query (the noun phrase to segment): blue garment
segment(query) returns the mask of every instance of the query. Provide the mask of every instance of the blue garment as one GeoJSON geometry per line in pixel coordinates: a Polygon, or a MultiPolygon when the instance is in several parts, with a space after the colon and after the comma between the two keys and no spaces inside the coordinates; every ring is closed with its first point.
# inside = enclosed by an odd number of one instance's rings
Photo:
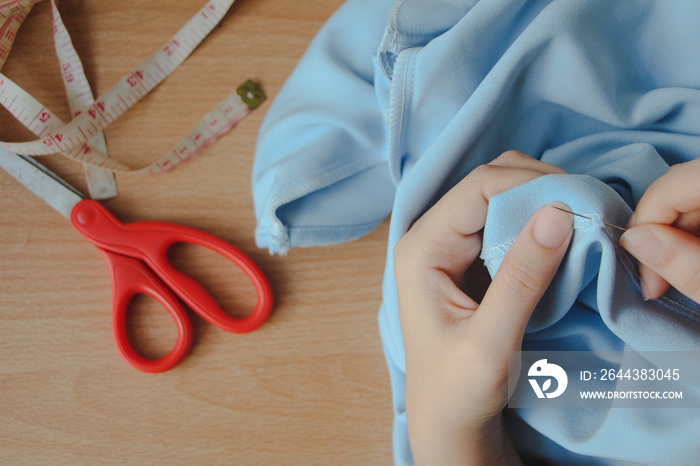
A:
{"type": "MultiPolygon", "coordinates": [[[[546,176],[502,194],[490,201],[482,255],[492,274],[531,213],[555,199],[595,219],[589,222],[576,221],[573,242],[557,277],[533,315],[524,340],[524,349],[577,350],[700,350],[700,306],[672,291],[659,301],[643,302],[633,261],[619,248],[615,234],[602,226],[600,219],[624,225],[646,188],[672,164],[690,160],[700,154],[700,32],[700,2],[690,0],[662,1],[560,0],[348,0],[326,23],[273,103],[261,128],[253,175],[258,245],[282,254],[290,247],[338,243],[363,236],[392,212],[379,325],[392,382],[394,405],[394,456],[397,464],[412,464],[404,413],[405,360],[393,270],[392,249],[414,220],[471,170],[512,148],[567,170],[571,175],[546,176]]],[[[516,447],[524,456],[549,458],[564,464],[695,464],[700,454],[700,414],[693,410],[507,410],[509,426],[516,447]]]]}

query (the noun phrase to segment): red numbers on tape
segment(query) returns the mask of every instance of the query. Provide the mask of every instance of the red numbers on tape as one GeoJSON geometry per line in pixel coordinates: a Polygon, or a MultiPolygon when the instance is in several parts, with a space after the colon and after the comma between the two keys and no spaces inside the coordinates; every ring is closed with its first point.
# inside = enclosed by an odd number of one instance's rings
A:
{"type": "MultiPolygon", "coordinates": [[[[91,148],[91,139],[156,86],[180,65],[218,23],[235,0],[211,0],[170,39],[150,57],[94,102],[90,99],[87,105],[76,105],[75,117],[69,124],[63,124],[57,117],[6,77],[0,74],[0,103],[41,138],[35,141],[19,143],[1,142],[2,147],[17,153],[29,155],[43,155],[59,151],[73,159],[116,170],[129,171],[133,170],[91,148]],[[37,115],[30,121],[25,120],[28,114],[37,115]]],[[[184,140],[204,140],[209,142],[249,113],[249,108],[237,94],[233,93],[218,107],[204,118],[209,134],[201,134],[200,124],[169,153],[139,171],[153,173],[174,168],[200,151],[207,144],[197,144],[183,152],[184,140]],[[226,110],[220,109],[225,101],[228,106],[226,110]],[[231,99],[238,100],[235,104],[230,103],[231,99]]],[[[71,45],[64,57],[59,57],[62,75],[67,87],[83,85],[84,75],[80,62],[71,45]]],[[[54,3],[54,35],[70,39],[54,3]]],[[[24,16],[37,0],[0,2],[0,10],[11,3],[21,5],[24,16]]],[[[85,93],[80,87],[74,88],[76,96],[85,93]]],[[[15,18],[15,24],[22,22],[15,18]]]]}

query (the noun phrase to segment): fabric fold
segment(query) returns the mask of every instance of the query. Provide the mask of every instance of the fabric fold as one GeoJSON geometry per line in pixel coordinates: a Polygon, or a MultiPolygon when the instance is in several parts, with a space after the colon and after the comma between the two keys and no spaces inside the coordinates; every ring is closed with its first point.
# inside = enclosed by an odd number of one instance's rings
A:
{"type": "MultiPolygon", "coordinates": [[[[489,208],[483,255],[492,272],[530,215],[548,202],[559,201],[592,220],[577,220],[573,244],[553,284],[530,321],[523,348],[598,350],[700,350],[699,305],[672,291],[659,301],[643,302],[633,261],[619,248],[615,234],[604,227],[603,220],[623,226],[649,185],[672,165],[697,158],[700,143],[700,63],[691,44],[700,44],[700,30],[692,19],[700,17],[700,3],[690,0],[669,3],[650,0],[572,2],[561,0],[349,0],[325,25],[275,100],[260,131],[253,177],[258,245],[283,254],[289,247],[336,243],[360,237],[392,212],[378,324],[391,377],[394,408],[394,457],[396,464],[412,464],[405,417],[405,359],[394,276],[393,248],[412,223],[470,171],[512,148],[563,169],[570,175],[545,176],[494,198],[489,208]]],[[[700,418],[689,411],[612,409],[607,411],[509,410],[509,427],[519,451],[527,457],[551,459],[563,464],[695,464],[699,454],[700,418]]]]}

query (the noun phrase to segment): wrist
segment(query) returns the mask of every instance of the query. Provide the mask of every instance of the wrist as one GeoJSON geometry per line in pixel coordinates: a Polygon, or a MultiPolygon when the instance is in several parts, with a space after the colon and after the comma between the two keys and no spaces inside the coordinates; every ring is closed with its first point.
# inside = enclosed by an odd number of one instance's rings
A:
{"type": "Polygon", "coordinates": [[[420,429],[421,433],[411,429],[416,434],[410,436],[411,446],[414,459],[416,465],[446,464],[455,465],[521,465],[522,463],[513,446],[503,424],[501,413],[475,426],[466,426],[462,428],[448,428],[444,424],[433,428],[420,429]]]}

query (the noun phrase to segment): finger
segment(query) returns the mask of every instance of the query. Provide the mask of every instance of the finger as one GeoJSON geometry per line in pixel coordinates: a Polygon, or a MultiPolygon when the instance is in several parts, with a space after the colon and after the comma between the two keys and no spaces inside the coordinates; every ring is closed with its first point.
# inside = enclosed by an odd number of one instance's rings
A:
{"type": "Polygon", "coordinates": [[[676,228],[680,229],[695,236],[700,236],[700,208],[697,211],[682,213],[678,218],[672,225],[676,228]]]}
{"type": "Polygon", "coordinates": [[[505,152],[489,163],[489,165],[504,166],[515,168],[520,168],[538,171],[544,174],[566,174],[567,172],[558,167],[541,161],[517,151],[511,150],[505,152]]]}
{"type": "MultiPolygon", "coordinates": [[[[639,266],[641,294],[644,300],[656,299],[664,294],[671,286],[667,280],[642,263],[639,266]]],[[[700,210],[697,211],[681,213],[672,225],[673,227],[695,236],[700,236],[700,210]]]]}
{"type": "Polygon", "coordinates": [[[700,210],[700,191],[697,187],[697,181],[700,177],[700,158],[689,162],[673,165],[666,174],[657,179],[647,190],[640,200],[635,210],[634,225],[645,223],[655,223],[672,224],[677,220],[680,214],[700,210]]]}
{"type": "MultiPolygon", "coordinates": [[[[624,233],[620,240],[621,245],[639,260],[643,264],[665,279],[679,291],[700,304],[700,269],[698,265],[700,261],[700,239],[683,231],[666,225],[654,224],[644,224],[633,228],[624,233]]],[[[649,290],[651,299],[658,297],[649,290]]]]}
{"type": "Polygon", "coordinates": [[[573,232],[573,218],[571,214],[546,205],[533,215],[510,248],[496,274],[493,281],[473,318],[481,328],[483,336],[493,336],[485,340],[492,342],[491,354],[519,350],[527,322],[533,310],[549,285],[557,270],[566,251],[573,232]]]}
{"type": "MultiPolygon", "coordinates": [[[[669,289],[670,285],[666,280],[644,264],[639,265],[641,291],[644,299],[655,299],[663,295],[669,289]]],[[[672,225],[673,227],[686,232],[696,237],[700,237],[700,210],[691,212],[681,213],[672,225]]]]}
{"type": "Polygon", "coordinates": [[[488,200],[495,195],[543,175],[541,172],[517,168],[482,165],[473,171],[455,186],[415,223],[397,247],[404,250],[417,265],[424,269],[434,268],[447,273],[454,282],[458,282],[466,270],[478,255],[481,248],[481,239],[478,234],[484,226],[488,207],[488,200]]]}
{"type": "MultiPolygon", "coordinates": [[[[644,264],[640,263],[639,266],[641,291],[644,299],[655,299],[663,295],[669,289],[670,285],[666,280],[644,264]]],[[[682,230],[696,237],[700,236],[700,210],[697,211],[682,213],[672,225],[674,228],[682,230]]]]}
{"type": "Polygon", "coordinates": [[[652,269],[640,262],[639,264],[640,282],[641,293],[643,300],[656,299],[664,294],[670,287],[670,283],[652,269]]]}
{"type": "Polygon", "coordinates": [[[467,269],[474,261],[480,252],[482,243],[479,232],[484,226],[489,199],[494,195],[541,176],[541,172],[504,167],[496,167],[483,165],[474,170],[454,187],[417,221],[397,244],[394,253],[394,267],[403,328],[410,333],[413,327],[443,326],[469,317],[479,304],[461,290],[458,285],[467,269]],[[431,315],[415,315],[418,309],[439,309],[438,313],[431,315]]]}

